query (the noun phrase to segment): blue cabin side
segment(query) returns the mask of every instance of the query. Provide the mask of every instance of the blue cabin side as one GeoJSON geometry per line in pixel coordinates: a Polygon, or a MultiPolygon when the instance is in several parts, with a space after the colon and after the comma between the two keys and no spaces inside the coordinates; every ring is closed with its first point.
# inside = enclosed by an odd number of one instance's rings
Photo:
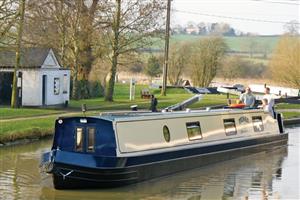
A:
{"type": "Polygon", "coordinates": [[[55,125],[55,133],[53,143],[52,150],[58,149],[65,152],[74,152],[76,153],[93,155],[97,156],[114,157],[116,156],[116,141],[112,121],[104,120],[99,118],[93,117],[72,117],[68,118],[60,118],[56,120],[55,125]]]}

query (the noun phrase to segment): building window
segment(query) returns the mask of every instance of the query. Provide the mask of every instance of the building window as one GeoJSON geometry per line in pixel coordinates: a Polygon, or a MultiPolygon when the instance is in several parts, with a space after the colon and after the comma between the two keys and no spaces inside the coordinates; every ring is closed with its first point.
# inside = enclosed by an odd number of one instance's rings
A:
{"type": "Polygon", "coordinates": [[[95,128],[88,128],[88,140],[87,151],[90,152],[94,152],[95,148],[94,150],[95,142],[95,128]]]}
{"type": "Polygon", "coordinates": [[[68,93],[68,78],[67,74],[64,74],[63,79],[63,92],[64,94],[68,93]]]}
{"type": "Polygon", "coordinates": [[[223,121],[225,130],[225,134],[228,136],[232,135],[236,135],[237,133],[235,122],[234,118],[230,118],[232,119],[224,119],[223,121]]]}
{"type": "Polygon", "coordinates": [[[60,79],[58,78],[54,78],[54,95],[59,95],[60,91],[60,79]]]}
{"type": "Polygon", "coordinates": [[[75,150],[78,151],[82,152],[83,150],[83,136],[84,138],[83,132],[83,128],[76,128],[76,136],[75,140],[76,138],[75,150]]]}
{"type": "Polygon", "coordinates": [[[202,135],[200,126],[200,122],[189,122],[187,123],[186,124],[187,132],[189,140],[193,140],[202,139],[202,135]]]}
{"type": "Polygon", "coordinates": [[[163,128],[163,132],[164,138],[166,142],[170,142],[171,137],[170,139],[170,133],[169,128],[165,125],[163,128]]]}
{"type": "Polygon", "coordinates": [[[252,119],[253,127],[255,132],[260,132],[264,131],[263,121],[261,116],[253,116],[252,119]]]}

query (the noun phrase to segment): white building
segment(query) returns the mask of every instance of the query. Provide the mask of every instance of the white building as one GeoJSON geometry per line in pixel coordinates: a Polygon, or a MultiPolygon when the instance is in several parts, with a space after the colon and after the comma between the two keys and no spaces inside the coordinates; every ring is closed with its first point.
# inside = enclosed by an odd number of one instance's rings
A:
{"type": "MultiPolygon", "coordinates": [[[[21,106],[42,106],[65,105],[68,103],[70,94],[70,70],[61,67],[52,49],[42,48],[27,48],[22,50],[21,56],[20,67],[18,73],[18,97],[21,106]]],[[[0,104],[9,104],[11,98],[13,74],[15,62],[15,51],[6,51],[0,50],[0,104]]]]}
{"type": "Polygon", "coordinates": [[[191,26],[193,27],[190,27],[186,28],[186,33],[189,34],[199,34],[199,28],[197,27],[191,26]]]}

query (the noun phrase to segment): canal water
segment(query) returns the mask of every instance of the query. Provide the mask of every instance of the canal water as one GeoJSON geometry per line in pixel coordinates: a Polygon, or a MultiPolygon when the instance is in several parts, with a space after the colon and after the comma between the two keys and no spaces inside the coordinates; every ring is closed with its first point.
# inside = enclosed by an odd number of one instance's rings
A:
{"type": "Polygon", "coordinates": [[[265,151],[253,155],[215,164],[165,177],[129,186],[113,189],[82,190],[60,191],[53,188],[51,176],[39,173],[39,161],[41,152],[49,150],[51,144],[51,140],[45,140],[24,145],[0,148],[0,200],[23,199],[29,200],[42,199],[73,199],[103,199],[107,200],[128,199],[146,199],[144,200],[179,199],[196,200],[207,199],[300,199],[299,189],[300,189],[299,159],[300,155],[300,125],[288,127],[286,130],[290,133],[288,145],[265,151]]]}

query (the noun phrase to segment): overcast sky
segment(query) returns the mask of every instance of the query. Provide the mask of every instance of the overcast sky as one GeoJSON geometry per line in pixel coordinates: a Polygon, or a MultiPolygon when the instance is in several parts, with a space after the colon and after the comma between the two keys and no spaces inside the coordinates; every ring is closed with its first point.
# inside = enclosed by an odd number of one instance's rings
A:
{"type": "Polygon", "coordinates": [[[202,22],[222,22],[229,23],[234,28],[244,32],[250,32],[264,35],[275,34],[282,34],[284,31],[284,22],[288,22],[294,20],[300,21],[300,0],[172,0],[172,16],[171,23],[172,25],[179,24],[185,24],[190,21],[197,23],[202,22]],[[263,21],[269,21],[267,22],[261,22],[263,21]],[[239,19],[232,19],[237,18],[239,19]]]}

